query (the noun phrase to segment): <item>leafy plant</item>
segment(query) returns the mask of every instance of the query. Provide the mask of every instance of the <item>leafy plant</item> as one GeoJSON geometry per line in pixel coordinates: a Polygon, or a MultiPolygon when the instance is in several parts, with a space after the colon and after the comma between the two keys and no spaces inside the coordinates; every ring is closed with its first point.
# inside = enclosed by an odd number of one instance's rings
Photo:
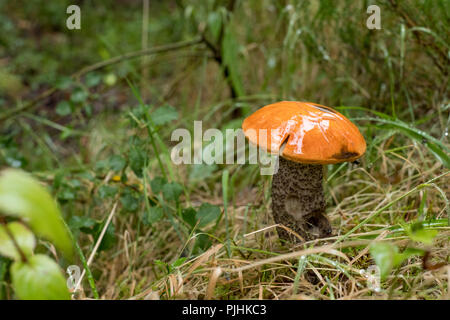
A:
{"type": "Polygon", "coordinates": [[[25,172],[15,169],[6,169],[0,173],[0,255],[4,256],[13,261],[10,270],[13,288],[17,297],[21,299],[70,299],[70,295],[66,285],[66,281],[60,268],[54,260],[43,254],[34,254],[36,243],[35,234],[51,241],[63,254],[69,260],[73,258],[73,250],[70,232],[63,221],[61,214],[55,202],[47,191],[35,179],[25,172]]]}
{"type": "MultiPolygon", "coordinates": [[[[390,243],[373,243],[370,248],[370,253],[380,269],[380,276],[382,281],[390,274],[393,269],[398,267],[407,259],[413,256],[421,256],[425,254],[425,250],[413,247],[408,247],[401,252],[400,251],[399,247],[390,243]]],[[[404,231],[412,241],[418,241],[428,245],[432,243],[433,239],[437,234],[437,230],[427,229],[424,227],[423,222],[413,222],[415,223],[401,225],[404,231]]]]}

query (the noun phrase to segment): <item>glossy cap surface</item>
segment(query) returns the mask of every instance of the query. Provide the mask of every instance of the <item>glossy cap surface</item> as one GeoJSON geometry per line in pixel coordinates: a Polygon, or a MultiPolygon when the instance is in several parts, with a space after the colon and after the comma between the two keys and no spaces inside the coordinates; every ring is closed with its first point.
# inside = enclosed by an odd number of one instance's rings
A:
{"type": "Polygon", "coordinates": [[[278,154],[289,160],[303,163],[330,164],[356,160],[362,156],[366,149],[366,142],[357,127],[346,117],[331,108],[317,104],[308,102],[282,101],[261,108],[245,119],[242,126],[245,135],[250,142],[264,149],[269,153],[278,154]]]}

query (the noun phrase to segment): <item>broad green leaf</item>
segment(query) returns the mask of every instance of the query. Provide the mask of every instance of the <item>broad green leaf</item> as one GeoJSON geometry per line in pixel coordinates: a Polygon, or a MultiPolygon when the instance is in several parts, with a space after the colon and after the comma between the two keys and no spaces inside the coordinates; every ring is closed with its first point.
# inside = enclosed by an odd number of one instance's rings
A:
{"type": "Polygon", "coordinates": [[[81,231],[85,233],[92,233],[92,228],[97,224],[96,220],[93,219],[89,217],[83,216],[82,217],[78,216],[74,216],[69,220],[68,224],[74,235],[77,236],[79,231],[81,231]]]}
{"type": "Polygon", "coordinates": [[[211,247],[212,243],[208,235],[201,233],[203,234],[198,234],[192,251],[194,255],[195,254],[200,254],[204,252],[209,248],[211,247]]]}
{"type": "Polygon", "coordinates": [[[85,85],[88,87],[93,87],[97,85],[101,82],[102,78],[101,79],[101,74],[94,72],[90,72],[92,73],[88,73],[85,78],[85,85]]]}
{"type": "Polygon", "coordinates": [[[55,110],[58,115],[62,116],[66,116],[72,113],[72,108],[69,102],[67,101],[62,101],[58,103],[55,110]]]}
{"type": "MultiPolygon", "coordinates": [[[[107,250],[113,247],[113,246],[116,242],[115,227],[112,222],[111,222],[106,229],[105,233],[99,246],[98,250],[101,251],[107,250]]],[[[105,225],[106,221],[106,218],[105,221],[100,223],[96,224],[93,230],[94,238],[94,242],[96,243],[105,225]]]]}
{"type": "Polygon", "coordinates": [[[178,259],[173,263],[172,264],[171,266],[175,268],[176,268],[182,265],[187,259],[186,257],[182,257],[178,259]]]}
{"type": "Polygon", "coordinates": [[[429,229],[425,229],[422,222],[417,222],[410,225],[408,225],[404,226],[404,229],[410,239],[427,244],[432,244],[434,237],[438,234],[438,230],[429,229]]]}
{"type": "Polygon", "coordinates": [[[114,172],[119,172],[124,169],[124,168],[126,165],[126,161],[122,156],[118,155],[113,155],[108,159],[111,170],[116,171],[114,172]]]}
{"type": "Polygon", "coordinates": [[[153,193],[157,194],[158,193],[162,191],[163,187],[167,182],[167,181],[165,178],[161,177],[155,177],[150,183],[151,188],[153,193]]]}
{"type": "Polygon", "coordinates": [[[173,182],[172,183],[168,183],[164,185],[162,190],[164,198],[169,201],[177,201],[179,197],[183,191],[183,189],[181,185],[177,183],[173,182]]]}
{"type": "Polygon", "coordinates": [[[194,227],[197,221],[196,216],[196,210],[191,207],[187,208],[182,210],[182,217],[184,221],[188,223],[191,227],[194,227]]]}
{"type": "Polygon", "coordinates": [[[154,111],[152,112],[151,117],[154,125],[163,125],[172,121],[178,119],[178,114],[177,110],[173,107],[169,105],[165,105],[163,106],[158,108],[154,111]]]}
{"type": "Polygon", "coordinates": [[[71,95],[70,100],[74,103],[81,103],[83,102],[88,98],[89,94],[88,92],[83,89],[79,88],[76,88],[71,95]]]}
{"type": "Polygon", "coordinates": [[[63,90],[67,89],[72,85],[73,81],[71,77],[65,76],[57,79],[55,85],[57,89],[63,90]]]}
{"type": "Polygon", "coordinates": [[[99,197],[103,199],[105,198],[112,197],[117,194],[118,190],[119,189],[115,186],[101,185],[103,186],[99,187],[98,192],[99,197]]]}
{"type": "Polygon", "coordinates": [[[14,169],[6,169],[0,173],[0,210],[2,213],[21,218],[28,223],[32,230],[38,235],[50,240],[57,248],[61,250],[68,259],[73,258],[73,250],[70,233],[63,220],[56,202],[52,198],[48,191],[36,180],[30,175],[25,172],[14,169]]]}
{"type": "Polygon", "coordinates": [[[144,224],[147,225],[151,225],[156,222],[160,220],[163,217],[164,213],[163,209],[159,207],[150,207],[148,211],[145,212],[143,219],[144,224]]]}
{"type": "Polygon", "coordinates": [[[376,243],[370,246],[370,253],[375,261],[376,265],[380,268],[380,273],[381,279],[385,279],[390,273],[394,266],[395,259],[397,261],[396,256],[398,253],[398,248],[395,246],[388,243],[376,243]]]}
{"type": "Polygon", "coordinates": [[[126,187],[128,188],[125,188],[121,196],[120,197],[120,201],[123,206],[124,209],[130,212],[135,212],[139,207],[141,199],[137,196],[135,191],[130,188],[126,187]]]}
{"type": "Polygon", "coordinates": [[[70,294],[66,285],[66,280],[61,270],[55,261],[44,255],[39,254],[29,258],[27,262],[15,262],[11,267],[12,286],[17,297],[23,300],[70,300],[70,294]]]}
{"type": "Polygon", "coordinates": [[[8,257],[14,260],[20,260],[21,258],[20,254],[16,248],[13,241],[8,234],[5,228],[7,228],[21,250],[27,257],[32,255],[34,249],[36,245],[35,237],[31,231],[25,226],[21,223],[17,222],[12,222],[5,225],[0,225],[0,255],[8,257]]]}
{"type": "Polygon", "coordinates": [[[424,251],[420,249],[410,248],[405,249],[402,253],[399,253],[398,247],[389,243],[376,243],[370,246],[370,253],[375,261],[377,265],[380,269],[380,275],[382,280],[386,278],[390,273],[392,269],[401,265],[403,261],[415,255],[423,255],[424,251]]]}
{"type": "Polygon", "coordinates": [[[220,207],[207,203],[203,203],[200,207],[196,215],[197,220],[199,220],[199,227],[203,227],[212,222],[217,220],[219,217],[221,213],[221,211],[220,207]]]}
{"type": "Polygon", "coordinates": [[[394,266],[398,266],[405,260],[411,257],[412,256],[423,256],[425,253],[425,251],[421,249],[413,248],[406,248],[403,252],[398,255],[397,256],[396,261],[394,261],[394,266]]]}
{"type": "Polygon", "coordinates": [[[145,166],[148,159],[147,154],[142,149],[135,147],[133,147],[129,152],[129,158],[130,166],[133,171],[138,177],[142,177],[142,173],[144,166],[145,166]]]}

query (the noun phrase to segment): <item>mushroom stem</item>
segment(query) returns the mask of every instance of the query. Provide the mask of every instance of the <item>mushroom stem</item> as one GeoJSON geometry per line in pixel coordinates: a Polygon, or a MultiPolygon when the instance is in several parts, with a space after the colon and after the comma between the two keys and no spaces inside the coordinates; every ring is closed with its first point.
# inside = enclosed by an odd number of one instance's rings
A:
{"type": "MultiPolygon", "coordinates": [[[[278,172],[273,176],[272,185],[272,210],[274,219],[277,224],[281,224],[295,232],[306,241],[329,236],[332,230],[329,222],[325,215],[326,202],[325,202],[322,184],[323,176],[323,165],[305,164],[290,161],[280,157],[278,172]]],[[[299,238],[285,229],[278,227],[277,229],[280,239],[293,243],[302,242],[299,238]]]]}

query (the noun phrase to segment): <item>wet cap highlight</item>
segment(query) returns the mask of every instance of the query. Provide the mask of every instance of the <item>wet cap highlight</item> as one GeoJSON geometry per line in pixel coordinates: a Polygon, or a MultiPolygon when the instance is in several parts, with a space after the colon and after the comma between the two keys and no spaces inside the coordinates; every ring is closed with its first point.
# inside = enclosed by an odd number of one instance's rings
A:
{"type": "Polygon", "coordinates": [[[308,102],[282,101],[262,107],[244,120],[242,128],[249,142],[260,147],[273,154],[277,154],[291,161],[303,163],[329,164],[354,161],[362,156],[366,149],[366,143],[358,128],[346,117],[333,109],[319,104],[308,102]]]}

